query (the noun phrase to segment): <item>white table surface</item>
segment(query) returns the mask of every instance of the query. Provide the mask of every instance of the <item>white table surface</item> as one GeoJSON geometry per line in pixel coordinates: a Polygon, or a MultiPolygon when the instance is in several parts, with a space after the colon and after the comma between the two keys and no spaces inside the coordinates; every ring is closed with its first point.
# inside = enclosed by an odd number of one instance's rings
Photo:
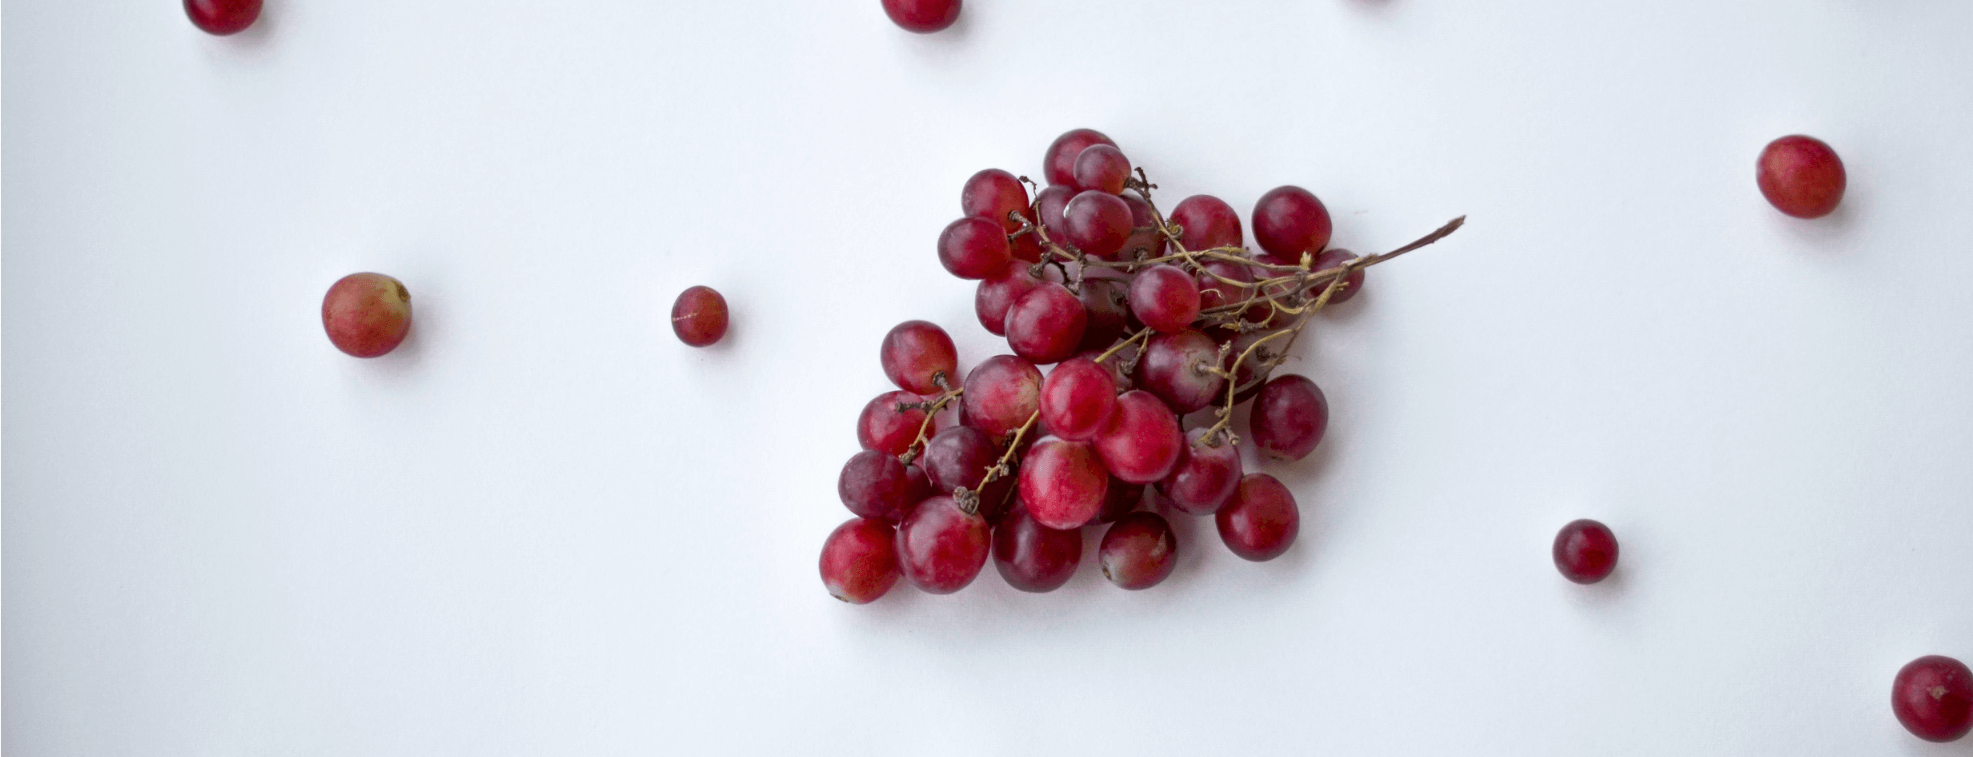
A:
{"type": "Polygon", "coordinates": [[[1973,741],[1930,746],[1903,732],[1887,705],[1897,667],[1928,652],[1973,658],[1973,96],[1973,3],[1938,1],[1563,2],[970,0],[957,28],[924,38],[894,28],[873,0],[768,3],[462,0],[271,0],[259,26],[234,39],[200,34],[172,0],[5,0],[4,28],[4,750],[7,755],[1290,754],[1423,755],[1973,755],[1973,741]],[[1300,498],[1305,530],[1284,559],[1251,565],[1225,551],[1207,521],[1181,523],[1178,572],[1153,591],[1119,592],[1089,563],[1055,594],[1019,594],[991,571],[954,597],[899,590],[867,608],[831,600],[815,575],[821,540],[846,515],[833,490],[862,403],[888,388],[875,357],[884,330],[909,317],[944,323],[968,365],[1005,348],[973,320],[973,286],[944,274],[932,251],[968,174],[992,165],[1034,175],[1050,139],[1080,125],[1106,130],[1160,184],[1163,203],[1211,191],[1246,213],[1269,187],[1300,183],[1328,201],[1342,247],[1387,250],[1464,213],[1471,223],[1447,241],[1372,272],[1364,296],[1323,317],[1295,367],[1326,389],[1335,417],[1319,453],[1274,471],[1300,498]],[[397,275],[414,294],[416,324],[404,348],[372,362],[343,357],[324,338],[316,309],[330,282],[360,269],[397,275]],[[1849,193],[1833,218],[1793,221],[1763,203],[1752,172],[1763,143],[1799,131],[1828,140],[1848,165],[1849,193]],[[1592,588],[1564,582],[1548,557],[1554,530],[1577,516],[1604,519],[1623,544],[1617,576],[1592,588]],[[715,349],[684,348],[664,320],[676,292],[702,282],[726,293],[735,325],[715,349]]]}

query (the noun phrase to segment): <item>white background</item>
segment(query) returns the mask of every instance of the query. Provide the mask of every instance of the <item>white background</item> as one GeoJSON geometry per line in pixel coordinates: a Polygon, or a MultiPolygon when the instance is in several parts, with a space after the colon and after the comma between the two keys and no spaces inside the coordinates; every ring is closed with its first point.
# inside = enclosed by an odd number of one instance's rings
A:
{"type": "Polygon", "coordinates": [[[259,26],[234,39],[200,34],[172,0],[7,0],[4,7],[4,750],[7,755],[566,755],[832,752],[854,754],[1973,755],[1973,741],[1929,746],[1902,731],[1887,706],[1894,671],[1928,652],[1973,660],[1973,231],[1973,5],[1945,0],[1804,0],[1474,3],[1427,0],[971,0],[955,29],[922,38],[891,26],[875,0],[773,3],[465,0],[271,0],[259,26]],[[1306,185],[1330,204],[1341,247],[1383,251],[1467,213],[1470,225],[1441,244],[1372,271],[1365,294],[1321,319],[1300,363],[1332,400],[1330,435],[1310,460],[1271,467],[1299,496],[1305,528],[1289,555],[1264,565],[1234,559],[1205,521],[1181,523],[1178,572],[1152,591],[1114,590],[1088,562],[1065,590],[1026,596],[988,571],[964,593],[937,598],[903,587],[867,608],[836,603],[815,575],[822,538],[846,516],[833,488],[864,401],[888,388],[875,355],[894,322],[929,317],[955,333],[965,365],[1005,349],[974,321],[972,285],[945,275],[932,250],[966,176],[990,165],[1035,175],[1049,140],[1080,125],[1105,130],[1162,185],[1161,204],[1211,191],[1242,211],[1277,184],[1306,185]],[[412,338],[385,359],[348,359],[323,338],[317,307],[332,280],[361,269],[398,276],[415,296],[412,338]],[[1828,140],[1849,167],[1849,194],[1833,218],[1793,221],[1763,203],[1752,170],[1763,143],[1799,131],[1828,140]],[[1618,574],[1593,588],[1567,584],[1549,562],[1554,530],[1577,516],[1604,519],[1623,543],[1618,574]],[[702,282],[726,293],[735,325],[714,349],[684,348],[664,320],[676,292],[702,282]]]}

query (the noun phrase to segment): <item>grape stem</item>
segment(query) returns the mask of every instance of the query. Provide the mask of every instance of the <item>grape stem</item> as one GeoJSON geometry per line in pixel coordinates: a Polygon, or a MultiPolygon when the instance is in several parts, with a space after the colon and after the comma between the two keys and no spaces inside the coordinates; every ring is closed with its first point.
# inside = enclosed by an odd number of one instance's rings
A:
{"type": "MultiPolygon", "coordinates": [[[[924,410],[926,414],[914,439],[905,452],[897,456],[901,463],[908,465],[923,451],[923,446],[929,442],[928,432],[938,414],[953,401],[962,396],[965,390],[961,387],[955,389],[949,388],[934,400],[908,403],[899,401],[894,408],[899,412],[916,409],[924,410]]],[[[941,371],[934,378],[934,383],[942,388],[948,387],[941,371]]]]}
{"type": "Polygon", "coordinates": [[[979,495],[989,483],[1011,473],[1013,457],[1026,433],[1036,424],[1039,416],[1039,410],[1035,410],[1030,416],[1016,431],[1008,441],[1007,448],[996,463],[986,468],[978,488],[971,490],[961,487],[955,490],[954,497],[956,502],[962,510],[968,514],[976,514],[979,507],[979,495]]]}

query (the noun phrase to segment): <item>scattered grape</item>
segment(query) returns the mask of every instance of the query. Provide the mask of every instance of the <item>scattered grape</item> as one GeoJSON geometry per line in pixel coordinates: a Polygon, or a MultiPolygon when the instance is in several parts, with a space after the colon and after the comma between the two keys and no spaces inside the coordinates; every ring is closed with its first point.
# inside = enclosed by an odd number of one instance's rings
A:
{"type": "MultiPolygon", "coordinates": [[[[357,273],[346,276],[334,283],[325,296],[321,307],[323,324],[331,342],[344,353],[361,358],[377,357],[393,351],[407,336],[412,317],[410,295],[402,283],[392,277],[375,273],[357,273]]],[[[723,332],[724,312],[722,303],[721,322],[723,332]]]]}
{"type": "Polygon", "coordinates": [[[1840,203],[1846,188],[1846,172],[1841,160],[1825,142],[1803,135],[1791,135],[1774,140],[1764,148],[1757,165],[1757,183],[1763,195],[1775,208],[1788,215],[1799,218],[1818,218],[1833,212],[1840,203]]]}
{"type": "Polygon", "coordinates": [[[210,34],[222,36],[229,35],[245,30],[256,21],[262,10],[262,0],[184,0],[184,8],[191,21],[200,29],[210,34]]]}
{"type": "Polygon", "coordinates": [[[962,0],[883,0],[883,6],[886,13],[896,25],[914,33],[926,34],[949,28],[957,19],[961,10],[962,0]]]}
{"type": "Polygon", "coordinates": [[[728,327],[728,308],[723,296],[713,289],[703,286],[694,286],[682,292],[676,300],[671,312],[672,327],[680,340],[690,346],[703,347],[716,343],[723,337],[728,327]]]}
{"type": "Polygon", "coordinates": [[[1554,562],[1563,576],[1578,584],[1590,584],[1603,580],[1615,569],[1619,553],[1618,544],[1611,530],[1603,524],[1594,520],[1580,519],[1565,525],[1555,538],[1552,550],[1554,562]]]}
{"type": "Polygon", "coordinates": [[[1899,722],[1914,735],[1931,742],[1951,742],[1964,737],[1973,727],[1973,672],[1963,663],[1951,657],[1932,655],[1913,660],[1900,670],[1893,681],[1892,708],[1899,722]]]}

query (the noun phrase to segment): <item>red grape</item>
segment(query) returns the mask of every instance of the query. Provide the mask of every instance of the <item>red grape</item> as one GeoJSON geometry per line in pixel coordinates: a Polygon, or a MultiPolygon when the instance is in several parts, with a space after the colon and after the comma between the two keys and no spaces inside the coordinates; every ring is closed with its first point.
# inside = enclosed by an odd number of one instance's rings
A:
{"type": "Polygon", "coordinates": [[[1021,297],[1007,312],[1004,323],[1004,331],[1009,345],[1016,354],[1036,364],[1047,364],[1057,362],[1075,354],[1081,342],[1087,323],[1087,313],[1081,301],[1060,284],[1049,282],[1037,286],[1021,297]]]}
{"type": "MultiPolygon", "coordinates": [[[[1233,338],[1227,357],[1228,362],[1239,361],[1233,372],[1236,387],[1240,388],[1242,394],[1249,396],[1258,392],[1261,386],[1250,386],[1257,381],[1264,381],[1285,358],[1277,349],[1286,343],[1284,339],[1275,339],[1262,345],[1250,354],[1246,351],[1262,339],[1269,336],[1269,332],[1247,332],[1233,338]],[[1246,355],[1244,360],[1239,359],[1241,355],[1246,355]]],[[[1245,401],[1246,397],[1236,394],[1236,402],[1245,401]]]]}
{"type": "Polygon", "coordinates": [[[184,8],[191,21],[201,30],[214,35],[230,35],[244,30],[256,21],[262,9],[262,0],[184,0],[184,8]]]}
{"type": "Polygon", "coordinates": [[[1197,282],[1177,266],[1161,263],[1138,272],[1129,285],[1129,300],[1131,311],[1141,322],[1157,331],[1171,333],[1186,329],[1198,315],[1202,303],[1197,282]]]}
{"type": "Polygon", "coordinates": [[[1036,520],[1050,528],[1065,529],[1078,527],[1096,518],[1104,503],[1109,476],[1090,444],[1049,437],[1037,442],[1023,460],[1019,475],[1019,497],[1036,520]]]}
{"type": "Polygon", "coordinates": [[[1332,223],[1325,206],[1311,192],[1296,186],[1282,186],[1269,191],[1257,203],[1251,219],[1255,240],[1274,262],[1284,265],[1298,265],[1304,252],[1312,255],[1321,252],[1328,243],[1332,232],[1332,223]]]}
{"type": "Polygon", "coordinates": [[[897,410],[899,403],[919,403],[925,398],[900,390],[882,394],[867,403],[858,420],[857,435],[860,446],[867,450],[876,450],[892,456],[905,454],[925,421],[926,412],[920,409],[897,410]]]}
{"type": "Polygon", "coordinates": [[[1111,194],[1119,194],[1123,192],[1126,182],[1130,175],[1131,166],[1125,155],[1113,145],[1095,144],[1084,149],[1076,158],[1073,169],[1074,185],[1083,190],[1101,191],[1111,194]]]}
{"type": "Polygon", "coordinates": [[[1116,146],[1113,141],[1101,133],[1091,129],[1074,129],[1061,135],[1048,147],[1044,157],[1044,172],[1047,182],[1052,185],[1074,185],[1074,162],[1087,147],[1097,144],[1116,146]]]}
{"type": "Polygon", "coordinates": [[[1098,436],[1105,427],[1114,408],[1117,389],[1113,371],[1088,357],[1078,356],[1057,365],[1042,381],[1039,406],[1044,420],[1053,434],[1072,441],[1088,441],[1098,436]]]}
{"type": "Polygon", "coordinates": [[[1800,218],[1818,218],[1833,212],[1840,203],[1846,187],[1846,172],[1840,158],[1825,142],[1803,135],[1791,135],[1774,140],[1765,147],[1757,163],[1757,182],[1763,195],[1775,208],[1788,215],[1800,218]]]}
{"type": "Polygon", "coordinates": [[[1291,547],[1299,531],[1299,508],[1291,492],[1276,479],[1264,472],[1244,476],[1230,499],[1215,515],[1215,524],[1223,542],[1238,556],[1249,561],[1267,561],[1279,556],[1291,547]]]}
{"type": "Polygon", "coordinates": [[[1030,264],[1037,263],[1043,259],[1043,251],[1038,234],[1031,232],[1024,234],[1009,237],[1009,254],[1012,259],[1030,264]]]}
{"type": "Polygon", "coordinates": [[[962,0],[883,0],[882,4],[886,13],[895,24],[909,31],[922,34],[936,32],[949,27],[956,21],[961,10],[962,0]]]}
{"type": "Polygon", "coordinates": [[[1008,355],[999,355],[982,362],[967,375],[961,400],[969,423],[994,438],[1003,438],[1013,433],[1038,411],[1042,376],[1032,363],[1019,357],[1008,355]]]}
{"type": "Polygon", "coordinates": [[[1175,333],[1154,335],[1148,340],[1136,367],[1135,385],[1154,394],[1176,413],[1182,415],[1201,409],[1212,403],[1225,390],[1224,377],[1212,372],[1219,364],[1219,346],[1209,337],[1194,328],[1175,333]]]}
{"type": "Polygon", "coordinates": [[[1142,590],[1158,584],[1170,575],[1176,563],[1177,540],[1169,525],[1163,517],[1149,511],[1136,511],[1123,516],[1109,528],[1100,542],[1099,559],[1105,577],[1117,586],[1129,590],[1142,590]]]}
{"type": "Polygon", "coordinates": [[[1145,495],[1145,485],[1126,482],[1111,475],[1107,485],[1105,501],[1095,521],[1105,523],[1113,522],[1136,509],[1140,505],[1145,495]]]}
{"type": "Polygon", "coordinates": [[[1206,429],[1195,429],[1187,434],[1188,444],[1183,446],[1179,464],[1161,484],[1161,489],[1176,509],[1191,515],[1206,515],[1215,513],[1226,503],[1242,480],[1242,464],[1237,448],[1223,440],[1215,447],[1202,442],[1206,429]]]}
{"type": "Polygon", "coordinates": [[[931,484],[939,494],[950,494],[960,488],[978,490],[988,468],[996,463],[999,454],[987,433],[979,429],[965,426],[958,426],[938,432],[928,441],[918,462],[923,468],[931,484]]]}
{"type": "Polygon", "coordinates": [[[951,496],[937,496],[920,503],[898,527],[896,538],[897,559],[904,577],[920,589],[932,594],[948,594],[962,589],[976,578],[988,557],[991,539],[988,522],[980,515],[965,513],[951,496]]]}
{"type": "Polygon", "coordinates": [[[1902,667],[1893,681],[1892,708],[1899,722],[1915,736],[1930,742],[1950,742],[1965,736],[1973,726],[1973,672],[1963,663],[1951,657],[1932,655],[1916,659],[1902,667]]]}
{"type": "Polygon", "coordinates": [[[1008,239],[1000,224],[984,218],[968,217],[953,221],[941,233],[937,245],[940,262],[948,271],[959,278],[973,280],[983,279],[999,272],[1011,258],[1008,239]]]}
{"type": "Polygon", "coordinates": [[[1000,224],[1006,232],[1018,231],[1023,225],[1013,218],[1009,214],[1017,213],[1032,220],[1029,198],[1025,186],[1012,173],[999,169],[984,169],[971,176],[962,187],[961,208],[964,216],[990,219],[1000,224]]]}
{"type": "Polygon", "coordinates": [[[1116,195],[1094,190],[1086,190],[1074,196],[1063,210],[1064,218],[1063,241],[1089,255],[1101,259],[1115,259],[1132,231],[1132,218],[1129,205],[1116,195]]]}
{"type": "Polygon", "coordinates": [[[1158,229],[1152,206],[1134,193],[1119,195],[1130,209],[1133,227],[1120,252],[1119,259],[1131,260],[1142,254],[1146,259],[1163,256],[1167,252],[1168,240],[1158,229]]]}
{"type": "Polygon", "coordinates": [[[1018,260],[1010,260],[999,273],[982,281],[977,288],[975,301],[976,313],[983,327],[997,336],[1003,335],[1007,311],[1024,295],[1046,280],[1034,277],[1030,272],[1031,264],[1018,260]]]}
{"type": "Polygon", "coordinates": [[[728,308],[724,298],[716,291],[706,286],[694,286],[681,293],[675,302],[671,312],[672,325],[675,333],[684,343],[696,347],[705,347],[717,342],[724,336],[728,326],[728,308]]]}
{"type": "Polygon", "coordinates": [[[1225,279],[1249,284],[1255,280],[1248,266],[1229,261],[1215,260],[1202,263],[1203,271],[1195,276],[1195,280],[1198,287],[1201,310],[1244,302],[1249,298],[1249,289],[1227,281],[1225,279]]]}
{"type": "Polygon", "coordinates": [[[1053,529],[1039,523],[1023,507],[1017,506],[993,530],[993,554],[996,568],[1008,584],[1021,591],[1038,593],[1051,591],[1065,584],[1073,575],[1079,563],[1083,546],[1083,538],[1079,529],[1053,529]]]}
{"type": "Polygon", "coordinates": [[[905,464],[893,456],[874,450],[864,450],[851,457],[839,476],[839,496],[850,511],[862,517],[899,521],[916,503],[934,494],[925,476],[913,477],[905,464]]]}
{"type": "Polygon", "coordinates": [[[1287,375],[1271,379],[1263,386],[1254,404],[1250,418],[1251,436],[1257,448],[1270,458],[1293,461],[1302,459],[1318,445],[1326,429],[1329,414],[1326,398],[1314,382],[1300,375],[1287,375]]]}
{"type": "Polygon", "coordinates": [[[1096,448],[1105,466],[1120,479],[1133,483],[1152,483],[1167,477],[1176,464],[1185,442],[1176,415],[1156,396],[1141,390],[1133,390],[1118,396],[1110,422],[1096,441],[1096,448]]]}
{"type": "Polygon", "coordinates": [[[1043,189],[1037,194],[1034,205],[1036,217],[1035,222],[1041,225],[1049,235],[1053,242],[1060,244],[1065,241],[1066,227],[1064,212],[1067,205],[1077,192],[1074,188],[1067,185],[1052,185],[1043,189]]]}
{"type": "MultiPolygon", "coordinates": [[[[1365,270],[1360,268],[1344,276],[1344,282],[1328,300],[1329,305],[1340,304],[1354,297],[1362,286],[1365,276],[1365,270]]],[[[1310,268],[1313,272],[1339,267],[1355,257],[1350,251],[1341,249],[1330,249],[1315,257],[1310,268]]],[[[1326,283],[1311,290],[1311,296],[1320,296],[1321,292],[1328,284],[1326,283]]]]}
{"type": "Polygon", "coordinates": [[[1181,201],[1170,213],[1170,221],[1182,227],[1178,241],[1187,251],[1198,251],[1222,247],[1241,247],[1244,241],[1240,221],[1234,209],[1222,200],[1210,195],[1194,195],[1181,201]]]}
{"type": "Polygon", "coordinates": [[[1115,279],[1091,277],[1086,270],[1078,298],[1086,311],[1086,323],[1079,349],[1083,351],[1106,349],[1122,337],[1128,328],[1129,314],[1124,282],[1115,279]]]}
{"type": "MultiPolygon", "coordinates": [[[[391,352],[404,340],[410,327],[412,314],[409,293],[402,283],[392,277],[375,273],[356,273],[344,277],[333,284],[326,294],[321,307],[322,320],[329,339],[342,352],[360,358],[377,357],[391,352]]],[[[722,302],[720,323],[723,331],[724,311],[722,302]]]]}
{"type": "Polygon", "coordinates": [[[840,600],[853,604],[866,604],[879,598],[889,591],[899,578],[899,568],[895,546],[895,529],[889,522],[865,518],[856,518],[845,522],[834,530],[825,541],[820,560],[821,577],[830,594],[840,600]]]}
{"type": "Polygon", "coordinates": [[[1587,519],[1579,519],[1564,526],[1557,534],[1552,549],[1554,562],[1563,576],[1578,584],[1590,584],[1603,580],[1615,569],[1619,552],[1618,544],[1611,530],[1602,523],[1587,519]]]}
{"type": "Polygon", "coordinates": [[[956,386],[956,349],[949,335],[937,325],[920,319],[901,323],[888,332],[880,347],[880,361],[886,376],[902,389],[918,394],[932,394],[942,392],[937,382],[942,380],[956,386]]]}

